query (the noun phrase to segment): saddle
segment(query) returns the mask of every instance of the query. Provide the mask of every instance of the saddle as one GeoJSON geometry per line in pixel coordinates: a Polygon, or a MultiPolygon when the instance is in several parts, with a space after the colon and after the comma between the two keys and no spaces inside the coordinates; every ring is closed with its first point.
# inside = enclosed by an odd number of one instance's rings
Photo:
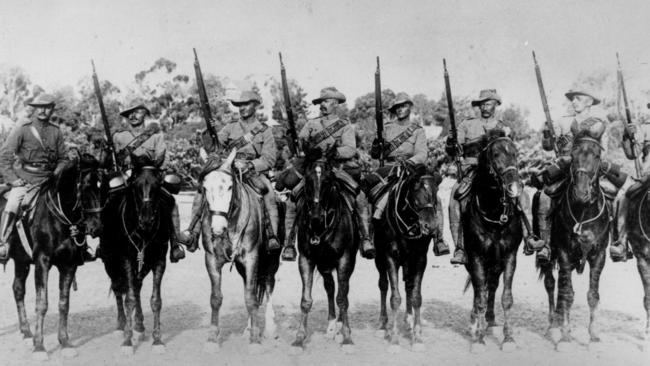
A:
{"type": "Polygon", "coordinates": [[[646,176],[632,184],[626,193],[626,197],[629,199],[635,199],[641,196],[646,191],[650,188],[650,176],[646,176]]]}
{"type": "Polygon", "coordinates": [[[403,236],[408,238],[417,237],[420,233],[420,229],[418,224],[410,225],[405,224],[413,219],[413,217],[406,217],[405,213],[400,213],[399,202],[405,202],[406,198],[405,197],[408,192],[406,182],[409,180],[408,179],[402,179],[392,186],[389,193],[389,198],[386,211],[389,225],[390,225],[397,235],[403,236]],[[393,227],[395,225],[398,227],[393,227]]]}

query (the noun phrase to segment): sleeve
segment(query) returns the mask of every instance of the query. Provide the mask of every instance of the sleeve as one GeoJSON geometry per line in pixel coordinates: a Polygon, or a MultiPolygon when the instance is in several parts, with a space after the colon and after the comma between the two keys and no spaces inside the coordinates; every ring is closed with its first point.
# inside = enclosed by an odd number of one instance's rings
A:
{"type": "Polygon", "coordinates": [[[56,166],[55,170],[60,170],[69,162],[66,149],[63,135],[59,128],[56,128],[56,143],[57,157],[56,166]]]}
{"type": "Polygon", "coordinates": [[[467,133],[467,120],[463,120],[457,127],[457,142],[461,144],[465,142],[466,137],[467,133]]]}
{"type": "Polygon", "coordinates": [[[426,162],[428,155],[428,151],[426,137],[424,130],[425,129],[419,128],[415,131],[415,137],[414,154],[411,158],[407,159],[411,161],[415,164],[423,164],[426,162]]]}
{"type": "Polygon", "coordinates": [[[298,135],[299,139],[303,141],[307,141],[311,135],[312,125],[312,121],[308,121],[303,127],[300,131],[298,135]]]}
{"type": "Polygon", "coordinates": [[[14,156],[20,146],[22,139],[22,125],[16,124],[4,144],[0,150],[0,171],[4,179],[8,184],[18,179],[18,177],[13,170],[14,156]]]}
{"type": "Polygon", "coordinates": [[[252,163],[256,172],[262,172],[270,169],[275,166],[276,158],[276,154],[277,150],[274,137],[270,127],[263,132],[263,137],[264,139],[261,153],[259,158],[252,160],[252,163]]]}
{"type": "Polygon", "coordinates": [[[338,156],[342,159],[350,159],[354,157],[356,153],[356,136],[353,127],[349,124],[342,128],[341,141],[341,146],[337,147],[338,156]]]}
{"type": "MultiPolygon", "coordinates": [[[[609,145],[609,141],[610,137],[609,128],[605,128],[605,129],[601,137],[601,145],[603,149],[602,154],[602,156],[607,156],[609,145]]],[[[605,123],[607,122],[602,122],[605,123]]]]}
{"type": "Polygon", "coordinates": [[[229,142],[230,130],[230,125],[232,124],[227,124],[219,131],[217,132],[217,136],[219,141],[221,145],[225,147],[227,146],[229,142]]]}

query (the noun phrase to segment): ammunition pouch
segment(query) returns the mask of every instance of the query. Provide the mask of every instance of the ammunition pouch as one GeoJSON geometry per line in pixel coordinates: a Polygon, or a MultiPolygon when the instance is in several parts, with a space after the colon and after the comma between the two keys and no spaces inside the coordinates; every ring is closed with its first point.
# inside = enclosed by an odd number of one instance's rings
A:
{"type": "Polygon", "coordinates": [[[181,177],[175,174],[168,174],[164,176],[163,181],[163,187],[172,194],[178,194],[180,191],[182,183],[182,181],[181,177]]]}
{"type": "Polygon", "coordinates": [[[127,186],[127,178],[124,173],[116,172],[118,173],[113,173],[109,175],[109,191],[111,194],[122,190],[126,188],[127,186]]]}
{"type": "Polygon", "coordinates": [[[622,187],[626,180],[628,176],[627,174],[621,171],[621,165],[615,164],[608,162],[602,162],[600,166],[600,170],[604,177],[608,180],[618,189],[622,187]]]}
{"type": "Polygon", "coordinates": [[[605,197],[605,199],[611,202],[615,199],[618,193],[620,187],[618,187],[610,180],[603,177],[603,178],[599,180],[599,186],[601,190],[605,197]]]}
{"type": "Polygon", "coordinates": [[[476,175],[476,169],[474,166],[470,166],[465,170],[463,178],[460,182],[456,191],[453,198],[460,202],[469,195],[472,187],[473,181],[476,175]]]}

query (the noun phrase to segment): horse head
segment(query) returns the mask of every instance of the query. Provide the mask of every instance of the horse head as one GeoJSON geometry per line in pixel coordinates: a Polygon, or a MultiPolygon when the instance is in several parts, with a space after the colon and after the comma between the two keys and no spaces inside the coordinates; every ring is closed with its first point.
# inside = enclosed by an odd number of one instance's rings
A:
{"type": "Polygon", "coordinates": [[[438,187],[442,179],[440,175],[436,173],[430,174],[426,173],[423,175],[419,174],[414,176],[408,183],[408,194],[407,203],[412,209],[416,213],[421,235],[426,236],[432,235],[436,226],[437,218],[437,195],[438,187]]]}
{"type": "Polygon", "coordinates": [[[101,216],[103,208],[103,199],[107,196],[102,192],[107,190],[107,186],[103,184],[102,174],[100,169],[99,162],[95,157],[89,154],[82,154],[79,158],[78,168],[79,170],[79,176],[77,186],[79,192],[80,202],[85,222],[86,234],[96,237],[101,234],[102,226],[101,216]]]}
{"type": "Polygon", "coordinates": [[[588,136],[577,135],[574,141],[571,153],[572,160],[570,168],[571,176],[571,194],[576,201],[582,204],[586,204],[593,203],[598,197],[598,175],[601,159],[601,154],[602,148],[598,139],[588,136]]]}
{"type": "Polygon", "coordinates": [[[338,191],[336,188],[336,179],[333,172],[333,162],[330,158],[337,146],[333,145],[323,152],[320,148],[307,149],[304,168],[304,191],[305,203],[307,210],[309,226],[314,233],[322,233],[325,229],[327,225],[327,209],[326,204],[330,196],[338,191]],[[320,151],[320,153],[315,153],[315,151],[320,151]]]}
{"type": "Polygon", "coordinates": [[[516,198],[523,192],[523,185],[519,176],[517,158],[517,149],[514,143],[510,138],[506,136],[505,131],[498,129],[489,130],[487,135],[485,135],[484,140],[485,147],[481,155],[482,162],[481,166],[486,167],[494,180],[509,198],[516,198]]]}
{"type": "Polygon", "coordinates": [[[139,156],[131,154],[131,161],[133,168],[129,186],[131,190],[135,204],[138,220],[138,227],[145,232],[149,232],[153,230],[156,223],[160,204],[162,197],[161,191],[162,183],[160,176],[160,170],[161,160],[152,160],[148,155],[141,155],[139,156]]]}
{"type": "Polygon", "coordinates": [[[225,235],[228,224],[228,214],[233,196],[233,185],[234,181],[232,171],[232,165],[237,151],[233,149],[229,156],[223,162],[220,167],[209,172],[204,177],[202,183],[211,216],[211,224],[213,236],[218,237],[225,235]]]}

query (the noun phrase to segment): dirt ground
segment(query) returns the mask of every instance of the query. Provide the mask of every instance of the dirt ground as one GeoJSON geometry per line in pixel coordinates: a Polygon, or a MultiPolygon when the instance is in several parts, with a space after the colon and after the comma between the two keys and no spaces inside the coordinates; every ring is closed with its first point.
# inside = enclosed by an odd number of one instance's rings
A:
{"type": "MultiPolygon", "coordinates": [[[[372,365],[422,365],[426,364],[461,365],[525,364],[532,365],[648,365],[650,360],[650,342],[642,339],[645,317],[642,288],[634,260],[619,265],[608,260],[602,275],[598,326],[602,333],[602,343],[589,345],[587,332],[588,310],[586,295],[589,276],[574,274],[575,301],[572,316],[574,346],[569,352],[557,353],[552,342],[544,336],[547,325],[547,298],[542,283],[538,281],[533,258],[520,254],[513,289],[515,303],[512,314],[517,349],[510,354],[500,351],[501,329],[497,328],[487,341],[487,349],[481,354],[471,353],[468,329],[472,292],[462,293],[467,274],[463,267],[455,268],[449,264],[449,256],[435,257],[431,253],[423,285],[424,352],[413,352],[406,337],[401,338],[401,348],[398,354],[389,354],[387,342],[375,334],[379,309],[378,277],[373,262],[359,259],[351,281],[350,308],[354,353],[346,354],[334,340],[326,338],[326,299],[321,279],[317,278],[314,288],[314,303],[309,324],[312,334],[302,355],[290,355],[290,347],[298,324],[301,283],[296,263],[283,263],[278,271],[274,303],[280,338],[263,340],[263,354],[249,354],[247,337],[242,337],[246,322],[242,283],[236,271],[226,271],[223,282],[224,300],[221,314],[222,344],[219,353],[206,353],[204,349],[210,319],[209,282],[203,261],[203,252],[199,251],[177,264],[169,264],[163,282],[162,332],[167,351],[163,354],[152,354],[151,341],[152,316],[147,300],[151,293],[151,280],[146,281],[142,295],[145,314],[146,337],[130,357],[120,354],[121,337],[113,333],[116,321],[115,301],[109,290],[109,282],[100,262],[83,265],[77,273],[78,291],[72,293],[69,323],[70,336],[78,351],[77,358],[63,359],[57,341],[58,272],[52,270],[49,283],[49,308],[45,323],[45,345],[49,355],[49,361],[37,362],[31,359],[31,345],[24,344],[19,335],[11,285],[13,280],[13,263],[8,263],[5,273],[0,273],[0,365],[210,365],[342,365],[349,364],[372,365]]],[[[26,303],[32,327],[34,323],[34,287],[30,274],[26,303]]],[[[179,199],[183,225],[188,221],[191,196],[180,195],[179,199]]],[[[445,205],[448,200],[450,181],[444,181],[440,195],[445,205]]],[[[502,319],[499,301],[496,310],[498,322],[502,319]]]]}

